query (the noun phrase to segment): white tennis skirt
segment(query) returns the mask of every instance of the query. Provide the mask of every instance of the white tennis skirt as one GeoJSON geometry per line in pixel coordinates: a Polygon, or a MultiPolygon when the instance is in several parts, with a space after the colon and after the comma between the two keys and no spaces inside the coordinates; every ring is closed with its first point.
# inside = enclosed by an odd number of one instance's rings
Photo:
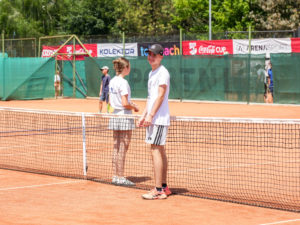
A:
{"type": "MultiPolygon", "coordinates": [[[[108,128],[111,130],[119,130],[123,131],[128,130],[133,130],[135,127],[134,119],[133,118],[119,117],[117,116],[109,119],[109,123],[108,128]]],[[[121,109],[114,109],[114,110],[113,114],[120,115],[128,115],[132,114],[132,112],[131,110],[121,109]]]]}

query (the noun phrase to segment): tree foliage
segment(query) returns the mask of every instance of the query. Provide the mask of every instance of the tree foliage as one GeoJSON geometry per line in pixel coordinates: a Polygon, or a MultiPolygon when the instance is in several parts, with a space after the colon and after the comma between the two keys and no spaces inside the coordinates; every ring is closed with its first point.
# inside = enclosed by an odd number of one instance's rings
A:
{"type": "Polygon", "coordinates": [[[300,25],[300,0],[255,0],[257,10],[252,12],[251,17],[252,20],[255,21],[257,29],[264,30],[280,30],[297,29],[300,25]]]}
{"type": "MultiPolygon", "coordinates": [[[[122,32],[134,34],[147,35],[155,35],[168,34],[182,29],[188,33],[203,33],[208,32],[209,26],[209,0],[0,0],[0,33],[3,29],[7,37],[27,37],[63,34],[94,35],[101,35],[118,34],[122,32]]],[[[235,31],[246,31],[250,23],[255,30],[285,30],[298,29],[300,22],[300,17],[299,12],[300,4],[300,0],[211,0],[212,4],[212,28],[213,32],[235,31]]]]}
{"type": "Polygon", "coordinates": [[[168,33],[172,32],[174,28],[172,27],[170,14],[173,9],[171,0],[118,0],[118,6],[116,10],[117,18],[117,22],[112,30],[115,34],[116,33],[123,31],[127,33],[139,33],[151,35],[168,33]]]}

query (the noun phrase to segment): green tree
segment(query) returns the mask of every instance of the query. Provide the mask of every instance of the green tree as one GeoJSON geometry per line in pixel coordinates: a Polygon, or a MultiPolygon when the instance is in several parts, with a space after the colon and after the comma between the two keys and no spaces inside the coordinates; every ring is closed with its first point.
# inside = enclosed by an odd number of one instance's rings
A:
{"type": "Polygon", "coordinates": [[[66,13],[70,4],[70,0],[0,0],[0,29],[5,31],[5,33],[10,35],[22,37],[32,36],[49,35],[55,34],[62,31],[59,26],[60,17],[66,13]]]}
{"type": "Polygon", "coordinates": [[[173,32],[174,28],[171,23],[171,19],[170,14],[173,9],[172,4],[172,0],[117,0],[117,7],[115,12],[117,16],[117,20],[112,30],[113,33],[125,32],[128,33],[139,33],[145,35],[150,35],[163,34],[173,32]]]}
{"type": "Polygon", "coordinates": [[[258,30],[293,30],[298,28],[300,24],[300,15],[299,11],[300,7],[300,0],[253,0],[253,8],[257,8],[251,12],[251,19],[255,22],[257,31],[258,30]]]}
{"type": "Polygon", "coordinates": [[[209,11],[209,1],[207,0],[173,0],[174,8],[174,12],[172,15],[172,24],[176,27],[181,28],[186,32],[194,33],[201,32],[199,33],[208,31],[209,11]]]}
{"type": "Polygon", "coordinates": [[[215,31],[244,31],[248,29],[249,24],[251,20],[249,16],[250,10],[250,1],[252,0],[226,0],[222,1],[219,1],[217,5],[214,8],[213,16],[214,20],[214,27],[215,31]]]}
{"type": "Polygon", "coordinates": [[[89,35],[110,34],[112,26],[116,23],[116,16],[114,12],[116,7],[115,0],[81,0],[79,1],[74,1],[72,6],[68,14],[64,15],[64,16],[60,24],[63,29],[68,33],[72,33],[80,35],[89,35]]]}
{"type": "MultiPolygon", "coordinates": [[[[211,0],[212,10],[212,28],[213,32],[216,32],[229,30],[233,31],[240,30],[247,30],[250,20],[249,14],[250,10],[250,0],[211,0]]],[[[172,22],[174,25],[184,29],[186,32],[195,33],[208,32],[209,28],[209,0],[173,0],[174,4],[175,12],[172,16],[173,18],[172,22]]]]}
{"type": "MultiPolygon", "coordinates": [[[[208,33],[209,27],[209,0],[0,0],[0,30],[4,30],[7,37],[32,37],[61,34],[96,35],[105,35],[125,33],[138,34],[142,36],[162,35],[174,32],[178,33],[178,29],[182,28],[185,33],[208,33]]],[[[212,33],[228,31],[246,31],[250,23],[255,30],[274,30],[297,29],[300,23],[300,16],[299,12],[300,4],[300,0],[212,0],[212,33]]]]}

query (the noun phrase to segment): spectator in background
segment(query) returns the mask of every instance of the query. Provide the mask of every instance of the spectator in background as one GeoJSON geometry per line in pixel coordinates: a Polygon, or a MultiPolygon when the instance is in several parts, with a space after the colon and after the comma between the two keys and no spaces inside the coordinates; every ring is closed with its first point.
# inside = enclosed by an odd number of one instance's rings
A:
{"type": "Polygon", "coordinates": [[[264,100],[266,103],[267,91],[268,87],[267,82],[267,72],[263,67],[262,65],[258,64],[256,67],[257,71],[257,75],[256,88],[256,93],[262,93],[258,90],[260,90],[261,84],[264,84],[264,100]]]}
{"type": "Polygon", "coordinates": [[[54,77],[54,81],[55,95],[56,100],[57,98],[60,94],[61,85],[61,81],[60,74],[58,70],[57,69],[54,77]]]}
{"type": "Polygon", "coordinates": [[[99,113],[103,112],[102,111],[103,102],[105,101],[107,105],[107,112],[109,112],[110,105],[109,104],[109,85],[111,77],[110,76],[108,73],[109,69],[107,66],[103,66],[101,69],[103,76],[102,74],[101,81],[99,96],[100,97],[99,102],[99,113]]]}
{"type": "Polygon", "coordinates": [[[270,61],[267,74],[268,80],[268,91],[269,93],[267,97],[267,102],[269,103],[273,103],[273,77],[272,68],[272,64],[270,61]]]}

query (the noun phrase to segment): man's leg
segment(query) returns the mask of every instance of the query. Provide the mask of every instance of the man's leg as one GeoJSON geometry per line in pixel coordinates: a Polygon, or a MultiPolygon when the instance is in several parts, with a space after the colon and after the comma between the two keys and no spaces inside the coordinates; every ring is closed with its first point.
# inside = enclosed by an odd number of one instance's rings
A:
{"type": "Polygon", "coordinates": [[[152,145],[151,146],[152,156],[154,168],[155,187],[161,188],[162,187],[163,179],[166,179],[166,171],[164,174],[164,170],[166,170],[166,166],[164,166],[165,156],[164,150],[164,146],[152,145]]]}
{"type": "Polygon", "coordinates": [[[102,111],[103,101],[101,100],[99,100],[99,113],[103,112],[102,111]]]}
{"type": "Polygon", "coordinates": [[[161,152],[163,163],[162,179],[162,184],[167,184],[167,175],[168,163],[166,153],[166,151],[163,145],[163,150],[161,152]]]}
{"type": "Polygon", "coordinates": [[[165,183],[166,177],[166,172],[167,168],[165,151],[164,146],[154,145],[152,143],[151,147],[154,170],[155,188],[146,194],[142,195],[143,198],[151,200],[156,199],[166,199],[167,197],[166,193],[164,191],[162,185],[164,181],[165,183]]]}
{"type": "Polygon", "coordinates": [[[167,182],[167,173],[168,163],[166,154],[164,146],[151,145],[151,147],[153,162],[154,167],[155,185],[157,187],[162,187],[162,184],[166,184],[167,182]]]}
{"type": "Polygon", "coordinates": [[[107,92],[105,98],[106,105],[106,109],[107,113],[110,113],[110,106],[109,99],[109,95],[107,92]]]}

